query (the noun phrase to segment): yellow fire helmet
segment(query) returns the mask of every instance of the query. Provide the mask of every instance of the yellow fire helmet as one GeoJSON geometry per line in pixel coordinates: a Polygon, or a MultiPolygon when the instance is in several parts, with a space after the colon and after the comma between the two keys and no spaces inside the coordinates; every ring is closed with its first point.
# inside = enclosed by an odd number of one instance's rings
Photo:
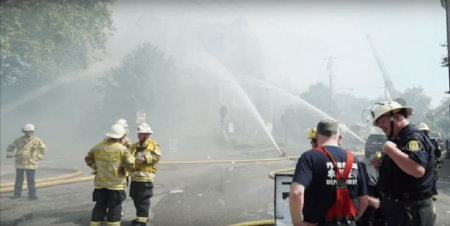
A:
{"type": "Polygon", "coordinates": [[[309,128],[307,131],[308,139],[317,139],[317,129],[315,128],[309,128]]]}

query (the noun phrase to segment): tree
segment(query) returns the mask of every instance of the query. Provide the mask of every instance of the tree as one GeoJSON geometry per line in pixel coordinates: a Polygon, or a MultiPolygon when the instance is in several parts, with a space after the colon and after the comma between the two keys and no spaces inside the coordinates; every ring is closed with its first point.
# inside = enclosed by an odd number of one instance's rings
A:
{"type": "Polygon", "coordinates": [[[18,57],[20,61],[33,64],[45,65],[52,63],[61,64],[73,59],[73,57],[84,59],[88,51],[105,50],[105,43],[108,37],[111,33],[105,34],[104,29],[110,32],[114,29],[112,24],[111,13],[107,6],[117,0],[81,0],[77,1],[59,0],[33,0],[17,1],[11,0],[3,3],[0,12],[2,15],[1,28],[1,38],[2,54],[11,57],[18,57]]]}
{"type": "Polygon", "coordinates": [[[301,98],[306,101],[310,103],[319,109],[329,114],[332,112],[335,115],[339,113],[337,106],[334,101],[330,100],[330,91],[329,86],[328,86],[321,82],[319,82],[309,86],[308,90],[300,95],[301,98]]]}
{"type": "Polygon", "coordinates": [[[416,123],[425,122],[429,124],[431,123],[430,118],[426,117],[429,113],[431,110],[431,102],[432,98],[426,95],[422,87],[414,87],[412,88],[408,88],[402,93],[399,96],[405,100],[407,105],[413,107],[414,109],[414,113],[410,118],[412,121],[416,123]]]}
{"type": "Polygon", "coordinates": [[[97,60],[96,54],[105,50],[105,44],[114,29],[111,18],[111,12],[107,7],[117,0],[79,0],[75,1],[63,0],[28,0],[20,1],[11,0],[3,1],[0,10],[2,16],[0,33],[2,80],[1,78],[2,100],[5,93],[9,94],[18,90],[30,90],[64,72],[78,68],[86,67],[89,62],[90,56],[97,60]]]}
{"type": "Polygon", "coordinates": [[[332,99],[330,99],[329,91],[329,87],[323,83],[319,82],[309,86],[308,90],[300,95],[302,99],[308,102],[337,120],[344,123],[359,123],[363,122],[361,116],[363,111],[369,107],[376,102],[382,101],[382,98],[377,98],[373,100],[370,100],[366,98],[355,97],[354,95],[347,93],[334,93],[332,99]]]}
{"type": "Polygon", "coordinates": [[[176,112],[172,110],[180,105],[182,100],[179,96],[176,84],[176,71],[173,60],[165,58],[164,53],[160,51],[149,43],[143,43],[124,58],[120,67],[113,68],[98,78],[99,83],[96,89],[103,97],[103,104],[100,112],[116,113],[118,115],[122,115],[130,117],[135,117],[129,113],[142,109],[149,115],[153,114],[154,118],[160,118],[163,116],[167,116],[168,112],[176,112]],[[158,111],[158,109],[164,109],[164,111],[158,111]],[[160,117],[154,115],[158,113],[160,117]]]}
{"type": "Polygon", "coordinates": [[[434,112],[435,119],[434,117],[434,123],[433,123],[435,128],[431,127],[432,130],[436,130],[441,131],[447,138],[450,134],[450,119],[449,114],[450,114],[449,110],[450,102],[450,97],[447,97],[442,100],[440,105],[435,108],[433,112],[434,112]]]}

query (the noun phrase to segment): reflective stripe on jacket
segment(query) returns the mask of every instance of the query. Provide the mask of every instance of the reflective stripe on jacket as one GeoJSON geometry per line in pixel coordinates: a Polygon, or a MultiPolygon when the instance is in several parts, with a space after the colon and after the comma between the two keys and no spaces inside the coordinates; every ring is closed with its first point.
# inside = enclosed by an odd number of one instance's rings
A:
{"type": "Polygon", "coordinates": [[[119,142],[109,139],[106,141],[101,142],[89,151],[85,158],[85,160],[88,166],[96,170],[96,174],[94,182],[94,186],[98,189],[105,188],[111,190],[125,190],[127,185],[126,180],[125,171],[129,171],[133,169],[135,165],[135,160],[126,147],[119,142]]]}
{"type": "Polygon", "coordinates": [[[41,139],[35,136],[28,137],[22,136],[13,141],[7,148],[7,157],[16,157],[15,162],[15,167],[22,169],[38,169],[38,161],[42,160],[46,154],[47,148],[45,144],[41,140],[41,139]]]}
{"type": "Polygon", "coordinates": [[[135,169],[131,170],[129,174],[132,181],[141,182],[152,182],[155,180],[157,172],[157,164],[161,157],[161,153],[159,145],[157,142],[150,139],[147,139],[142,145],[138,142],[132,145],[130,149],[130,153],[136,158],[136,165],[135,169]],[[138,160],[140,157],[144,157],[145,159],[144,163],[139,163],[138,160]]]}

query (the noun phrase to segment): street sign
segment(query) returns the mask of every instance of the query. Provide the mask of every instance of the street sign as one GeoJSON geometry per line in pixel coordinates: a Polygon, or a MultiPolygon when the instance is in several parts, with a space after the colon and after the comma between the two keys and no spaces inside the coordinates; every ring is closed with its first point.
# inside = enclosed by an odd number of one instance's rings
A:
{"type": "Polygon", "coordinates": [[[137,115],[137,123],[139,124],[146,123],[146,113],[140,112],[138,112],[137,115]]]}
{"type": "Polygon", "coordinates": [[[234,133],[234,124],[233,123],[229,123],[229,133],[234,133]]]}

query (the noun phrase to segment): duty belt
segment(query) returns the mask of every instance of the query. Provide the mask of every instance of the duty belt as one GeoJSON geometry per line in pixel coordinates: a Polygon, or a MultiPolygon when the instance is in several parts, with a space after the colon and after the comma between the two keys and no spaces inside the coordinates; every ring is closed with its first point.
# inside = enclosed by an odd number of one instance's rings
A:
{"type": "Polygon", "coordinates": [[[420,194],[411,195],[410,193],[402,193],[401,195],[397,195],[395,196],[387,194],[380,192],[381,196],[386,199],[398,202],[399,201],[420,201],[428,199],[430,199],[432,195],[428,192],[420,194]]]}

